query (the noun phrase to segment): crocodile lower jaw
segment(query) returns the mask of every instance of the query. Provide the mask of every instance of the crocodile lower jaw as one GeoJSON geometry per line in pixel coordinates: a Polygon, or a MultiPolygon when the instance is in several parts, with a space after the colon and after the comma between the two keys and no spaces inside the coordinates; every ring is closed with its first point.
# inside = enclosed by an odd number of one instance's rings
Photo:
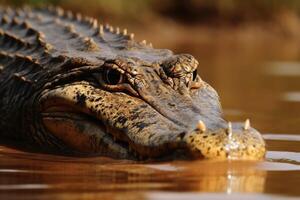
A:
{"type": "Polygon", "coordinates": [[[106,126],[99,120],[87,114],[79,112],[69,111],[73,108],[66,109],[64,105],[58,112],[59,107],[54,108],[44,111],[42,114],[42,120],[45,127],[49,132],[62,141],[73,150],[80,153],[80,154],[97,155],[97,154],[106,155],[114,157],[133,157],[129,153],[129,143],[125,141],[116,140],[112,133],[107,132],[106,126]]]}
{"type": "Polygon", "coordinates": [[[126,137],[121,138],[120,135],[126,135],[116,131],[112,127],[108,127],[104,124],[100,120],[93,116],[79,111],[75,111],[74,108],[63,105],[61,106],[50,107],[42,113],[42,120],[45,127],[49,132],[62,141],[73,150],[75,154],[98,155],[104,155],[117,158],[123,158],[135,160],[141,160],[154,158],[157,160],[158,155],[161,160],[177,158],[187,159],[190,156],[186,156],[187,152],[179,148],[167,153],[165,152],[160,155],[155,154],[152,156],[148,154],[144,156],[145,148],[143,151],[139,151],[139,149],[133,141],[131,141],[126,137]]]}

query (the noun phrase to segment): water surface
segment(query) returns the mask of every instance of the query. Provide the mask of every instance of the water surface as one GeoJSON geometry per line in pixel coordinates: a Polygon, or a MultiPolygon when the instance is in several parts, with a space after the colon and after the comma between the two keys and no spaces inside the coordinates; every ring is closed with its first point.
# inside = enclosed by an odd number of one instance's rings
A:
{"type": "Polygon", "coordinates": [[[182,52],[191,49],[196,58],[200,60],[199,73],[202,78],[214,86],[220,95],[226,118],[233,121],[242,121],[250,117],[253,126],[260,130],[266,140],[268,152],[264,161],[211,161],[207,160],[140,163],[123,160],[115,160],[107,158],[76,158],[25,152],[5,146],[0,146],[0,199],[6,200],[13,199],[37,199],[41,200],[48,199],[156,199],[207,199],[300,199],[300,193],[300,85],[300,60],[298,48],[291,48],[287,45],[270,49],[268,45],[261,47],[248,47],[242,50],[229,47],[224,48],[217,44],[211,44],[202,47],[198,45],[193,46],[179,47],[175,51],[182,52]]]}

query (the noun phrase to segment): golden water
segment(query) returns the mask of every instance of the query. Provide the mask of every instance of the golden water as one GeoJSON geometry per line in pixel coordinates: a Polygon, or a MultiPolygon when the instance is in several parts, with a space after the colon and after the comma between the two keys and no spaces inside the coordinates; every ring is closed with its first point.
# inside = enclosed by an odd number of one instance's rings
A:
{"type": "Polygon", "coordinates": [[[199,74],[217,89],[221,98],[226,118],[232,121],[243,121],[247,118],[251,119],[252,125],[261,131],[266,140],[268,152],[264,161],[255,162],[245,161],[211,161],[207,160],[191,161],[177,161],[154,163],[135,163],[131,161],[115,160],[104,158],[75,158],[24,152],[0,145],[0,199],[41,199],[150,199],[223,199],[300,199],[300,63],[299,50],[294,44],[283,46],[279,44],[277,46],[266,44],[263,48],[259,48],[251,46],[244,49],[233,47],[217,47],[198,49],[198,46],[182,48],[184,50],[194,49],[192,53],[200,60],[199,74]]]}

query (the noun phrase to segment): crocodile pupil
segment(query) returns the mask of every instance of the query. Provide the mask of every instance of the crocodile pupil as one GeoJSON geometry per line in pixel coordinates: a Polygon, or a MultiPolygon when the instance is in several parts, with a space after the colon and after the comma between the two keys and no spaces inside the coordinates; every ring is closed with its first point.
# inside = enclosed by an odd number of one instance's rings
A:
{"type": "Polygon", "coordinates": [[[122,77],[121,73],[114,69],[109,69],[105,71],[104,80],[107,83],[105,84],[114,85],[121,83],[122,81],[122,77]]]}

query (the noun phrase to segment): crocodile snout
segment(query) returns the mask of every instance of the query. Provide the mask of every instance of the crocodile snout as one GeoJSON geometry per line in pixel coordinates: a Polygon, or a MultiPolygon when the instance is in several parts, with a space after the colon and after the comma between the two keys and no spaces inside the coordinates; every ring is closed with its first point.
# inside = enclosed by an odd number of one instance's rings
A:
{"type": "Polygon", "coordinates": [[[261,159],[264,157],[266,149],[265,148],[265,143],[260,133],[255,129],[250,126],[250,121],[246,120],[245,124],[239,123],[233,123],[229,122],[227,128],[222,128],[214,130],[210,130],[206,128],[205,124],[201,121],[199,121],[197,127],[191,133],[186,135],[184,139],[188,148],[191,152],[193,156],[198,157],[202,157],[216,159],[234,159],[257,160],[261,159]]]}

